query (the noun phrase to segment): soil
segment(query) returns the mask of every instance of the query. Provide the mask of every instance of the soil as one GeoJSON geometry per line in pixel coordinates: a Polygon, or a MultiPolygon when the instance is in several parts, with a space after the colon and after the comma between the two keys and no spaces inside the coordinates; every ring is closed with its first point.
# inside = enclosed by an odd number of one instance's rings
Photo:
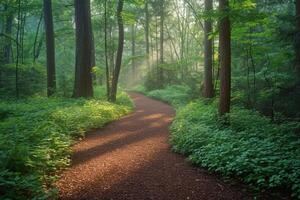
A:
{"type": "Polygon", "coordinates": [[[250,195],[239,187],[230,185],[225,183],[216,176],[208,173],[206,170],[194,167],[186,161],[183,156],[172,152],[169,142],[169,127],[176,112],[168,105],[136,93],[130,94],[136,105],[135,111],[131,114],[117,121],[110,123],[104,128],[93,132],[87,135],[85,139],[77,144],[73,148],[72,163],[71,167],[62,174],[60,179],[57,183],[60,193],[59,198],[63,200],[71,199],[102,200],[218,200],[233,200],[250,199],[250,195]]]}

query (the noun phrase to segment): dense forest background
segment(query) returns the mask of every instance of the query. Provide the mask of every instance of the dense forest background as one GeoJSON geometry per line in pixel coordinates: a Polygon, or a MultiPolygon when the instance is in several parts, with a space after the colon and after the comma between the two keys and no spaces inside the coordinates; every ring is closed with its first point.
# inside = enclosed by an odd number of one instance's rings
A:
{"type": "MultiPolygon", "coordinates": [[[[162,88],[168,85],[177,84],[189,86],[196,96],[201,96],[204,82],[204,39],[205,19],[212,21],[208,36],[212,43],[212,79],[214,94],[218,94],[219,87],[220,67],[218,59],[218,25],[217,20],[220,14],[217,10],[217,5],[211,5],[215,8],[205,12],[203,2],[189,1],[150,1],[145,3],[137,1],[125,1],[123,13],[125,36],[124,52],[121,73],[121,83],[124,88],[132,87],[144,83],[147,90],[162,88]]],[[[260,111],[266,115],[279,118],[284,117],[297,119],[299,114],[297,101],[299,97],[298,91],[297,52],[298,46],[296,9],[294,1],[271,1],[257,2],[249,0],[231,2],[230,16],[232,29],[231,37],[232,53],[232,84],[233,102],[260,111]]],[[[1,4],[1,75],[1,98],[24,97],[36,94],[46,95],[46,47],[43,6],[43,1],[7,1],[1,4]]],[[[73,1],[54,1],[52,5],[55,43],[56,81],[57,86],[56,95],[72,97],[75,75],[75,47],[74,10],[73,1]]],[[[93,68],[93,83],[99,85],[106,85],[106,65],[110,73],[107,79],[111,80],[118,46],[118,25],[114,1],[91,1],[91,21],[93,29],[93,41],[95,52],[95,62],[93,68]]]]}
{"type": "Polygon", "coordinates": [[[296,198],[300,198],[299,150],[300,108],[300,0],[294,0],[135,0],[59,0],[3,0],[0,4],[0,109],[1,128],[0,141],[2,163],[0,167],[3,185],[0,181],[0,195],[13,185],[15,189],[11,189],[7,197],[17,195],[36,195],[40,190],[45,192],[45,188],[51,180],[48,175],[67,165],[68,149],[74,139],[82,136],[85,129],[102,127],[106,122],[117,119],[131,111],[134,106],[123,90],[137,91],[172,104],[178,111],[178,115],[172,127],[173,133],[171,140],[175,150],[188,156],[195,163],[222,174],[226,177],[238,176],[257,190],[263,191],[284,190],[296,198]],[[65,120],[49,134],[32,141],[33,135],[50,126],[61,120],[65,120]],[[88,114],[105,111],[106,106],[112,115],[101,118],[88,114]],[[35,149],[48,149],[53,162],[45,162],[44,158],[47,153],[35,149]],[[217,149],[211,149],[211,145],[227,144],[217,149]],[[33,130],[32,123],[39,124],[38,128],[33,130]],[[60,113],[70,112],[67,117],[60,113]],[[235,152],[238,147],[243,154],[235,152]],[[45,119],[41,127],[41,116],[45,119]],[[30,167],[22,172],[23,166],[30,167]],[[83,116],[75,116],[80,111],[83,116]],[[255,160],[254,164],[249,164],[250,160],[255,160]],[[26,130],[24,134],[20,134],[21,130],[26,130]],[[31,185],[33,179],[36,184],[31,185]]]}

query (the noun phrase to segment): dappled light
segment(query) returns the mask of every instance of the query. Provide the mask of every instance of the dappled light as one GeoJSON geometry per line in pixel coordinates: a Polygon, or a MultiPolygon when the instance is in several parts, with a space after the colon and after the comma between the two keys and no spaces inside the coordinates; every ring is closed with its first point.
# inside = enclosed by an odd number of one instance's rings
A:
{"type": "Polygon", "coordinates": [[[242,197],[241,193],[236,192],[236,188],[231,188],[218,181],[215,185],[216,178],[190,167],[184,162],[184,158],[170,152],[170,145],[167,143],[168,139],[168,127],[175,112],[168,106],[153,100],[148,99],[140,95],[132,94],[136,104],[136,111],[132,114],[108,125],[108,126],[96,135],[102,140],[100,140],[93,134],[93,141],[98,140],[98,146],[94,146],[93,142],[89,141],[89,134],[85,140],[89,142],[82,142],[74,146],[74,154],[72,157],[72,168],[63,173],[61,178],[57,184],[61,192],[61,199],[90,199],[96,196],[100,196],[104,199],[119,199],[128,198],[141,199],[146,195],[151,198],[167,199],[180,198],[190,198],[205,197],[208,199],[213,199],[223,197],[234,199],[238,199],[242,197]],[[112,136],[112,140],[103,139],[103,135],[108,134],[112,136]],[[211,186],[216,194],[211,194],[206,188],[211,186]],[[149,104],[153,106],[157,109],[150,109],[144,106],[149,104]],[[173,190],[178,190],[180,193],[173,194],[173,190]],[[142,113],[138,112],[142,107],[144,111],[142,113]],[[91,144],[90,148],[86,148],[88,144],[91,144]],[[184,189],[182,185],[189,185],[184,189]],[[115,135],[120,136],[115,140],[115,135]]]}
{"type": "Polygon", "coordinates": [[[87,0],[0,0],[0,199],[9,200],[98,200],[246,200],[251,199],[274,200],[300,199],[300,0],[87,0]]]}

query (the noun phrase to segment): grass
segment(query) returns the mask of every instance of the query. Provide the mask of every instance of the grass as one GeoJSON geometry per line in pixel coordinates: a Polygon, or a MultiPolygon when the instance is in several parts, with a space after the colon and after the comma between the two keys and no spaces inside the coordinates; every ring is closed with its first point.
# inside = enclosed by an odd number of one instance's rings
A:
{"type": "Polygon", "coordinates": [[[126,94],[121,92],[118,96],[118,100],[116,104],[109,103],[103,100],[103,89],[97,88],[95,92],[96,98],[88,100],[82,99],[52,98],[35,97],[15,103],[2,101],[0,105],[0,197],[4,199],[45,199],[53,197],[57,194],[57,190],[52,186],[57,177],[56,175],[58,171],[65,168],[69,165],[70,157],[70,146],[77,140],[83,137],[85,132],[90,129],[103,127],[108,122],[118,119],[128,113],[132,110],[133,105],[130,99],[126,94]]]}

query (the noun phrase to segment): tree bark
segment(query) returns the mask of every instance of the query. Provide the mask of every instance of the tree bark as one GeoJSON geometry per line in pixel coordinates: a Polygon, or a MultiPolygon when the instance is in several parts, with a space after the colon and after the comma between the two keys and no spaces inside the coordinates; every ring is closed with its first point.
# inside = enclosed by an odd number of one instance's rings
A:
{"type": "Polygon", "coordinates": [[[108,57],[108,53],[107,36],[107,0],[105,0],[104,5],[104,31],[105,31],[104,33],[105,47],[104,46],[105,50],[105,58],[106,74],[106,84],[107,96],[107,100],[111,99],[110,98],[110,75],[109,68],[108,57]]]}
{"type": "Polygon", "coordinates": [[[53,95],[56,89],[56,84],[55,65],[55,45],[54,36],[53,23],[52,8],[52,4],[51,0],[44,0],[44,21],[45,25],[46,45],[47,67],[47,95],[49,96],[53,95]]]}
{"type": "MultiPolygon", "coordinates": [[[[4,64],[7,64],[11,62],[11,47],[12,47],[11,43],[11,39],[7,38],[6,42],[5,40],[4,53],[4,64]]],[[[6,19],[5,26],[5,34],[11,36],[12,32],[13,19],[13,15],[10,11],[6,19]]],[[[8,5],[6,5],[6,10],[8,9],[8,5]]]]}
{"type": "Polygon", "coordinates": [[[300,0],[296,0],[296,31],[295,37],[296,36],[295,53],[296,54],[295,57],[295,69],[298,76],[299,78],[300,76],[300,37],[299,39],[300,33],[300,0]]]}
{"type": "Polygon", "coordinates": [[[132,77],[135,82],[136,78],[136,64],[135,59],[136,51],[135,53],[136,48],[135,33],[135,25],[134,23],[131,27],[131,40],[132,46],[131,44],[132,50],[131,48],[132,53],[131,51],[132,55],[131,55],[132,57],[132,77]]]}
{"type": "Polygon", "coordinates": [[[74,0],[75,8],[75,13],[76,35],[76,53],[75,76],[75,84],[74,88],[73,97],[77,98],[78,97],[93,97],[92,74],[91,70],[92,62],[92,30],[91,20],[90,5],[90,0],[74,0]]]}
{"type": "Polygon", "coordinates": [[[37,43],[40,27],[43,17],[43,13],[42,11],[40,17],[36,31],[34,43],[33,48],[33,62],[35,62],[37,58],[37,52],[36,54],[37,45],[38,45],[37,43]]]}
{"type": "Polygon", "coordinates": [[[224,13],[226,15],[220,19],[219,26],[219,37],[220,59],[220,94],[219,113],[221,116],[225,114],[230,112],[230,106],[231,84],[231,37],[230,22],[228,14],[229,8],[229,1],[227,0],[219,0],[219,6],[220,12],[224,13]]]}
{"type": "Polygon", "coordinates": [[[15,77],[15,87],[16,97],[18,100],[19,96],[19,49],[20,51],[19,47],[20,29],[21,13],[21,0],[18,0],[18,17],[17,28],[16,39],[17,43],[16,48],[16,60],[15,77]]]}
{"type": "Polygon", "coordinates": [[[164,62],[164,0],[161,0],[161,6],[160,10],[161,8],[160,19],[160,63],[163,64],[164,62]]]}
{"type": "MultiPolygon", "coordinates": [[[[212,69],[212,65],[213,59],[212,61],[213,46],[212,39],[209,38],[209,35],[212,31],[212,23],[210,19],[206,19],[204,23],[204,70],[204,97],[208,98],[212,98],[214,95],[213,86],[212,69]]],[[[213,9],[213,5],[212,0],[205,0],[205,12],[208,12],[212,10],[213,9]]]]}
{"type": "Polygon", "coordinates": [[[118,48],[116,58],[115,68],[113,77],[112,82],[111,95],[110,100],[113,102],[117,101],[116,100],[117,91],[119,75],[121,67],[123,51],[124,41],[124,29],[122,13],[123,9],[124,0],[119,0],[118,3],[117,13],[118,27],[119,31],[118,48]]]}
{"type": "Polygon", "coordinates": [[[150,67],[150,62],[149,58],[150,54],[149,37],[149,22],[150,24],[149,10],[148,6],[149,6],[148,0],[145,0],[145,37],[146,47],[147,63],[148,70],[150,67]]]}
{"type": "Polygon", "coordinates": [[[161,0],[160,17],[160,65],[161,65],[159,69],[160,69],[159,72],[161,88],[163,86],[164,80],[163,72],[163,68],[162,64],[164,63],[164,16],[165,18],[164,13],[164,7],[165,1],[163,0],[161,0]]]}

